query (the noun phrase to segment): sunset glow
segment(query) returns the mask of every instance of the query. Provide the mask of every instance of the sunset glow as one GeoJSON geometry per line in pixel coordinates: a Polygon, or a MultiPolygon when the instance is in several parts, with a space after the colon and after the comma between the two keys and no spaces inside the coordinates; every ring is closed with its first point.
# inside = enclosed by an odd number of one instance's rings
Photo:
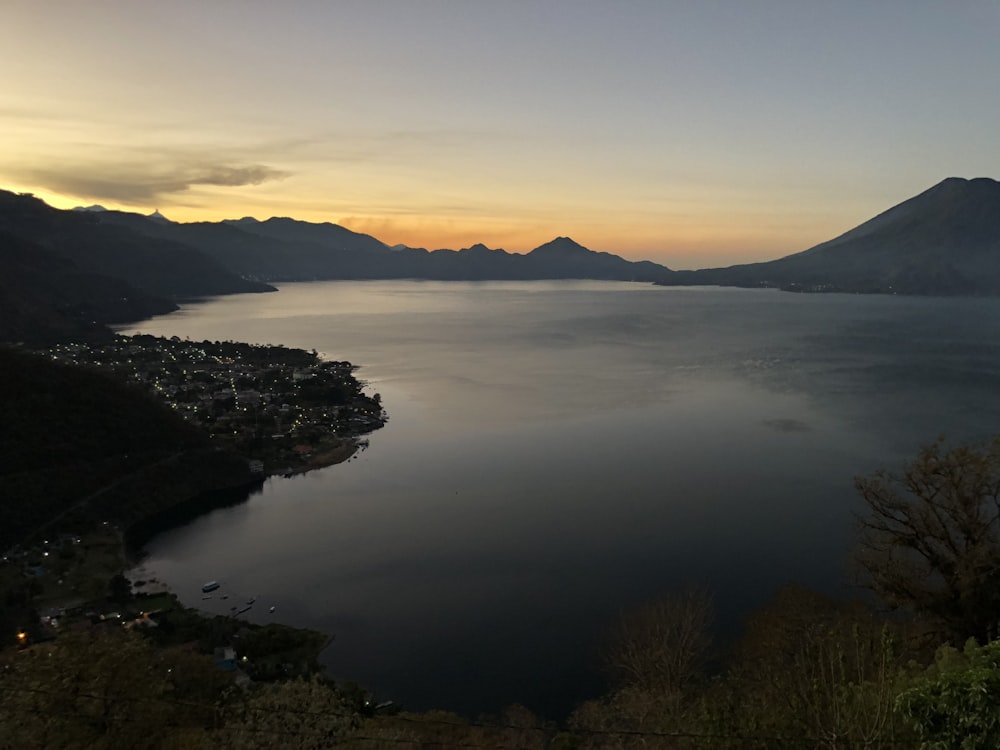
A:
{"type": "Polygon", "coordinates": [[[1000,101],[993,93],[1000,68],[1000,8],[994,2],[797,4],[776,1],[748,4],[554,2],[542,4],[366,3],[87,3],[6,2],[0,34],[0,58],[7,73],[0,87],[0,188],[33,192],[59,208],[95,203],[187,221],[274,215],[339,223],[396,245],[460,248],[479,242],[521,253],[562,234],[594,249],[685,268],[772,259],[827,240],[948,176],[999,176],[1000,101]]]}

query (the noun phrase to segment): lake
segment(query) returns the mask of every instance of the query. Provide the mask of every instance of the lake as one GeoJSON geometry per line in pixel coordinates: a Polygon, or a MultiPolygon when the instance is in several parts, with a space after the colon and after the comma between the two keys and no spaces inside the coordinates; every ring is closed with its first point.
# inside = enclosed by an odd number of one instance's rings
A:
{"type": "Polygon", "coordinates": [[[799,582],[835,594],[849,593],[854,476],[899,465],[941,433],[954,442],[985,438],[997,431],[1000,408],[1000,300],[790,294],[769,290],[666,288],[615,282],[483,282],[370,281],[282,284],[278,293],[219,297],[137,325],[127,331],[213,340],[229,339],[313,349],[360,366],[359,376],[381,395],[390,421],[351,462],[287,479],[273,478],[243,504],[216,511],[152,539],[142,567],[173,588],[186,604],[226,614],[233,601],[201,600],[200,583],[217,578],[231,595],[259,599],[247,618],[315,628],[336,636],[323,658],[331,675],[352,680],[411,709],[438,707],[474,714],[518,701],[555,719],[604,688],[599,667],[604,634],[624,607],[698,583],[714,591],[721,630],[735,633],[743,613],[763,604],[783,582],[799,582]]]}

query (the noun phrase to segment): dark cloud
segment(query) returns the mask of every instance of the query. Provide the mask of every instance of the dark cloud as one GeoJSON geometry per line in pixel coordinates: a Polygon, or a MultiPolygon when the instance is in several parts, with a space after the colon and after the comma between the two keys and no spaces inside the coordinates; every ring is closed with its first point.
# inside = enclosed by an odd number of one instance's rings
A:
{"type": "Polygon", "coordinates": [[[147,205],[162,198],[187,191],[193,186],[204,185],[231,187],[254,185],[285,178],[290,173],[260,164],[195,163],[173,165],[168,167],[137,164],[99,164],[95,163],[52,167],[27,167],[15,170],[19,180],[56,192],[88,199],[114,201],[128,204],[147,205]]]}

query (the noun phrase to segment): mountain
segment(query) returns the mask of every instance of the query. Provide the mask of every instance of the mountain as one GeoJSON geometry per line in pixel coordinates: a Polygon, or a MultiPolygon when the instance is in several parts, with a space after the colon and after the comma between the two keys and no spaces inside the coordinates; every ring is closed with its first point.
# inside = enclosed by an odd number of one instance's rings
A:
{"type": "Polygon", "coordinates": [[[125,322],[176,309],[174,300],[179,298],[274,289],[258,282],[245,280],[197,250],[183,244],[155,240],[124,227],[102,222],[106,211],[65,211],[54,209],[33,196],[0,190],[0,262],[3,272],[0,282],[0,340],[41,341],[68,336],[100,334],[104,324],[125,322]]]}
{"type": "Polygon", "coordinates": [[[101,223],[123,227],[152,238],[183,244],[196,249],[243,278],[274,282],[340,278],[379,278],[377,254],[391,252],[384,244],[366,235],[359,234],[333,224],[312,224],[285,218],[273,218],[263,222],[249,217],[219,222],[180,223],[165,221],[153,221],[148,217],[128,212],[110,211],[100,216],[101,223]]]}
{"type": "Polygon", "coordinates": [[[236,226],[243,230],[265,238],[293,243],[304,243],[346,250],[373,251],[380,252],[388,249],[385,244],[369,235],[351,231],[339,225],[328,222],[320,223],[310,223],[286,217],[274,217],[264,221],[247,218],[236,221],[224,221],[224,223],[236,226]]]}
{"type": "Polygon", "coordinates": [[[651,262],[632,262],[608,253],[592,251],[563,236],[522,255],[478,244],[460,250],[390,247],[373,237],[330,223],[311,223],[280,216],[262,221],[250,217],[219,222],[175,223],[157,211],[147,215],[88,206],[66,211],[54,209],[33,196],[0,190],[0,262],[4,272],[0,281],[0,340],[39,341],[105,333],[104,324],[125,322],[176,309],[176,299],[234,293],[274,290],[265,281],[414,278],[444,280],[594,279],[653,281],[671,274],[670,270],[651,262]]]}
{"type": "Polygon", "coordinates": [[[145,389],[125,383],[110,374],[88,368],[55,362],[46,356],[0,345],[0,391],[5,395],[0,448],[0,551],[64,513],[64,526],[75,533],[108,519],[125,527],[203,491],[244,484],[251,480],[245,459],[218,452],[206,434],[145,389]],[[78,501],[92,495],[86,504],[78,501]]]}
{"type": "Polygon", "coordinates": [[[666,267],[647,261],[631,262],[609,253],[592,251],[580,245],[568,237],[559,237],[534,249],[525,257],[540,278],[590,278],[615,280],[655,281],[662,278],[671,272],[666,267]]]}
{"type": "Polygon", "coordinates": [[[36,244],[53,254],[73,261],[81,270],[120,279],[150,294],[174,298],[270,290],[267,286],[241,278],[195,249],[179,243],[151,241],[149,237],[105,221],[104,216],[113,212],[79,212],[54,209],[35,197],[0,191],[0,230],[36,244]]]}
{"type": "Polygon", "coordinates": [[[88,338],[110,335],[103,324],[136,320],[177,309],[171,301],[142,292],[120,279],[84,271],[75,262],[52,253],[28,240],[0,231],[0,267],[4,268],[0,280],[0,341],[18,341],[38,344],[69,338],[88,338]]]}
{"type": "Polygon", "coordinates": [[[1000,295],[1000,182],[986,178],[949,178],[922,193],[895,206],[842,235],[807,250],[774,261],[721,268],[676,272],[659,283],[674,285],[713,284],[750,287],[767,286],[797,291],[830,291],[944,295],[1000,295]]]}
{"type": "Polygon", "coordinates": [[[283,217],[259,221],[251,217],[219,222],[182,223],[155,221],[135,213],[108,211],[100,215],[100,222],[124,227],[152,238],[185,244],[198,249],[241,277],[271,282],[329,279],[368,279],[413,278],[444,280],[515,280],[572,278],[653,281],[670,273],[669,269],[650,262],[631,262],[611,254],[592,251],[563,236],[524,255],[478,244],[459,250],[413,248],[399,245],[391,247],[367,234],[358,233],[332,223],[311,223],[283,217]]]}

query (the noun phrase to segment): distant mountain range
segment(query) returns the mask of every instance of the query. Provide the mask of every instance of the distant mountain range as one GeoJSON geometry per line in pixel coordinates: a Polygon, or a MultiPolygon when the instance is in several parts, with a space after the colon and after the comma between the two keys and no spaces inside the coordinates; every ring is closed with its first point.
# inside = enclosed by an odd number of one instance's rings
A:
{"type": "Polygon", "coordinates": [[[388,246],[377,239],[330,223],[310,223],[287,218],[229,220],[220,222],[176,223],[156,211],[150,215],[108,210],[98,204],[67,211],[54,209],[32,195],[0,191],[0,262],[4,270],[0,283],[0,340],[30,340],[101,334],[104,324],[125,322],[176,309],[176,300],[242,292],[274,291],[268,282],[313,280],[411,278],[450,280],[512,279],[566,279],[573,278],[654,281],[670,271],[652,262],[631,262],[614,255],[590,251],[567,238],[558,238],[522,256],[478,245],[458,251],[388,246]]]}
{"type": "Polygon", "coordinates": [[[791,291],[885,293],[928,295],[1000,295],[1000,182],[986,178],[970,179],[950,178],[830,241],[774,261],[721,268],[673,272],[657,282],[669,285],[719,285],[753,287],[777,287],[791,291]]]}
{"type": "Polygon", "coordinates": [[[522,255],[478,244],[459,250],[391,247],[373,237],[330,223],[312,223],[282,218],[173,223],[157,211],[150,215],[108,210],[98,204],[69,211],[55,210],[33,196],[0,190],[0,340],[24,340],[100,331],[105,323],[124,322],[175,309],[177,299],[274,289],[268,282],[313,280],[413,278],[447,280],[595,279],[644,281],[667,285],[720,285],[779,288],[796,291],[830,291],[949,295],[1000,295],[1000,184],[995,180],[950,178],[840,236],[801,253],[768,262],[693,271],[674,271],[649,261],[632,262],[612,254],[592,251],[563,236],[522,255]]]}
{"type": "Polygon", "coordinates": [[[103,224],[123,227],[152,238],[185,244],[196,249],[244,278],[271,282],[311,280],[412,278],[446,280],[592,279],[654,281],[669,273],[668,268],[648,261],[632,262],[611,254],[592,251],[562,236],[525,254],[516,254],[478,244],[461,250],[391,247],[367,234],[356,233],[334,223],[310,223],[287,218],[272,218],[264,221],[248,218],[220,222],[176,223],[126,212],[106,211],[97,214],[103,224]]]}

